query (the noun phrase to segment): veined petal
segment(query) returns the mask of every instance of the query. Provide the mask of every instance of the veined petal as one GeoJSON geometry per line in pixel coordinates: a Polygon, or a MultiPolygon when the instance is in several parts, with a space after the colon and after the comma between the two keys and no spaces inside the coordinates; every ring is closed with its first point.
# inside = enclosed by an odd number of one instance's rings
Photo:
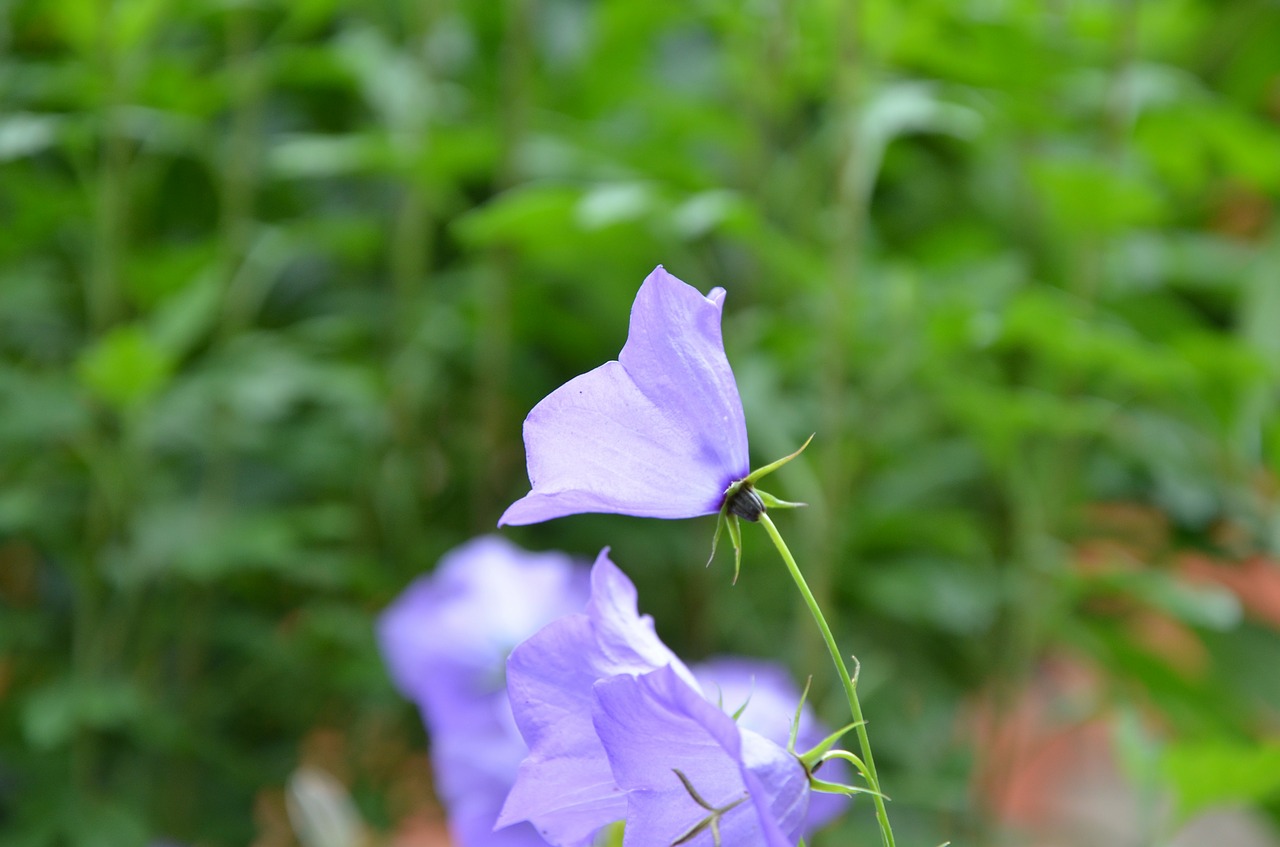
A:
{"type": "Polygon", "coordinates": [[[716,513],[727,485],[750,472],[742,403],[723,346],[720,325],[724,289],[716,289],[705,297],[658,266],[645,280],[633,305],[628,339],[618,359],[571,380],[540,401],[525,420],[524,437],[532,492],[507,509],[498,524],[526,524],[582,512],[618,513],[661,518],[681,518],[716,513]]]}
{"type": "Polygon", "coordinates": [[[644,281],[632,307],[628,339],[618,359],[645,395],[668,410],[687,430],[695,455],[711,457],[736,480],[750,472],[745,418],[733,373],[724,351],[721,323],[725,289],[716,287],[706,297],[659,266],[644,281]]]}
{"type": "MultiPolygon", "coordinates": [[[[798,840],[809,794],[803,766],[784,749],[751,731],[740,729],[733,720],[667,667],[637,677],[621,676],[597,683],[594,725],[608,755],[618,785],[627,791],[628,805],[624,847],[644,847],[675,842],[712,814],[691,795],[675,771],[679,770],[706,804],[724,811],[717,822],[722,844],[737,847],[791,847],[798,840]]],[[[708,828],[687,843],[699,847],[711,847],[714,838],[708,828]]]]}
{"type": "MultiPolygon", "coordinates": [[[[691,669],[700,683],[704,696],[713,703],[721,703],[724,711],[732,716],[741,709],[737,722],[739,727],[751,730],[785,748],[789,740],[791,726],[801,694],[787,671],[778,664],[761,660],[722,656],[697,665],[691,669]]],[[[810,798],[805,832],[813,832],[844,812],[849,804],[848,798],[837,794],[813,793],[810,798]]],[[[796,744],[797,751],[805,751],[819,744],[832,731],[816,719],[807,703],[801,712],[796,744]]],[[[848,782],[851,770],[847,762],[836,760],[824,764],[819,777],[828,781],[848,782]]]]}
{"type": "Polygon", "coordinates": [[[507,685],[513,713],[530,752],[523,763],[499,820],[500,826],[528,819],[548,840],[561,847],[587,847],[599,828],[625,817],[626,800],[614,782],[608,760],[592,725],[593,687],[598,680],[619,675],[635,675],[668,665],[673,673],[693,684],[693,676],[657,636],[650,616],[638,614],[635,587],[603,552],[591,571],[592,596],[584,613],[570,615],[552,622],[515,649],[508,660],[507,685]]]}

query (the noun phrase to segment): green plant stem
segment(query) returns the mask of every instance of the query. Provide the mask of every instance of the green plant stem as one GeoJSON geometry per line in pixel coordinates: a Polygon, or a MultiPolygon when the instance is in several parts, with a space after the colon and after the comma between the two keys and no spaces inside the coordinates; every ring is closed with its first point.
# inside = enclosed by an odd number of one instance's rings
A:
{"type": "Polygon", "coordinates": [[[864,718],[856,690],[856,684],[850,674],[829,626],[818,604],[808,586],[791,552],[767,513],[762,513],[759,519],[778,551],[818,626],[841,681],[848,701],[866,770],[866,777],[870,788],[876,793],[871,795],[875,807],[884,845],[894,847],[895,842],[883,797],[879,796],[881,790],[864,718]]]}

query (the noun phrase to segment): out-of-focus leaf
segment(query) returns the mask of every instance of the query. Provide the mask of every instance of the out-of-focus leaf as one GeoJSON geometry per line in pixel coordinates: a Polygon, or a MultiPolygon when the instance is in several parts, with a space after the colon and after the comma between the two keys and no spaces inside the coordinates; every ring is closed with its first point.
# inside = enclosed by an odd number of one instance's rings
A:
{"type": "Polygon", "coordinates": [[[1208,808],[1223,804],[1262,801],[1280,794],[1280,743],[1244,744],[1227,740],[1175,742],[1166,748],[1163,760],[1163,773],[1172,784],[1177,795],[1178,815],[1184,820],[1208,808]]]}
{"type": "Polygon", "coordinates": [[[1147,569],[1141,571],[1109,570],[1096,574],[1083,574],[1072,577],[1072,581],[1079,581],[1078,588],[1088,593],[1121,594],[1148,606],[1158,609],[1189,625],[1215,630],[1227,630],[1238,626],[1242,620],[1242,610],[1238,599],[1227,589],[1209,584],[1184,582],[1174,575],[1160,570],[1147,569]]]}
{"type": "Polygon", "coordinates": [[[99,399],[121,411],[133,409],[155,396],[168,382],[175,363],[171,354],[156,343],[142,326],[136,325],[122,325],[110,331],[82,353],[77,368],[77,373],[82,384],[99,399]]]}
{"type": "Polygon", "coordinates": [[[651,211],[653,202],[652,189],[643,183],[614,183],[596,186],[583,195],[576,207],[575,216],[580,226],[587,230],[603,228],[613,224],[637,219],[651,211]]]}
{"type": "Polygon", "coordinates": [[[50,147],[55,141],[59,121],[55,116],[18,113],[0,116],[0,162],[36,154],[50,147]]]}
{"type": "Polygon", "coordinates": [[[897,82],[878,89],[859,114],[854,132],[855,165],[848,171],[847,178],[855,181],[849,186],[865,198],[872,190],[887,146],[896,138],[911,133],[940,133],[965,139],[974,136],[981,127],[980,115],[967,107],[941,99],[935,88],[925,83],[913,82],[897,82]]]}
{"type": "Polygon", "coordinates": [[[68,744],[80,731],[106,731],[126,728],[139,718],[144,710],[145,699],[139,689],[127,680],[102,680],[94,681],[65,678],[31,692],[23,702],[22,723],[26,741],[40,749],[48,750],[68,744]]]}
{"type": "Polygon", "coordinates": [[[948,633],[973,635],[986,629],[993,621],[1001,600],[999,592],[992,590],[993,573],[975,571],[972,567],[955,561],[918,559],[879,562],[862,585],[875,606],[904,621],[926,625],[948,633]]]}
{"type": "Polygon", "coordinates": [[[287,179],[333,177],[366,171],[376,171],[393,161],[392,152],[384,141],[376,136],[311,136],[295,135],[281,138],[269,151],[268,166],[276,175],[287,179]]]}
{"type": "Polygon", "coordinates": [[[1044,198],[1048,210],[1058,225],[1071,233],[1111,233],[1130,227],[1149,225],[1160,220],[1163,209],[1160,197],[1149,182],[1136,173],[1120,170],[1106,162],[1084,157],[1064,156],[1040,160],[1034,167],[1033,177],[1044,198]]]}
{"type": "Polygon", "coordinates": [[[220,281],[214,274],[208,273],[187,285],[160,307],[150,320],[151,336],[158,347],[175,359],[181,359],[196,345],[203,336],[214,328],[222,307],[223,287],[220,281]]]}
{"type": "Polygon", "coordinates": [[[74,384],[64,377],[41,377],[18,369],[6,367],[0,362],[0,409],[5,410],[0,416],[0,444],[8,444],[27,452],[34,447],[72,438],[86,429],[90,419],[87,411],[77,396],[74,384]]]}

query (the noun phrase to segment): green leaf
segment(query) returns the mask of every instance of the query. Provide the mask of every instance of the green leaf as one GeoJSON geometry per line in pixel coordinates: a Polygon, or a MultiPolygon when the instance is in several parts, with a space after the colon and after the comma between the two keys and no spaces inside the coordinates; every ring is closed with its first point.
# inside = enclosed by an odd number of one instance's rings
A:
{"type": "Polygon", "coordinates": [[[23,736],[34,747],[45,751],[68,744],[80,731],[121,729],[133,723],[144,712],[144,698],[135,685],[125,680],[79,680],[66,678],[32,691],[23,702],[22,715],[23,736]]]}
{"type": "Polygon", "coordinates": [[[1213,806],[1231,803],[1254,803],[1280,796],[1280,742],[1260,744],[1243,744],[1219,740],[1201,742],[1190,742],[1171,745],[1166,749],[1162,770],[1176,791],[1178,814],[1184,819],[1213,806]]]}
{"type": "Polygon", "coordinates": [[[136,325],[122,325],[110,331],[84,352],[78,362],[77,373],[82,385],[99,399],[121,411],[126,411],[141,405],[159,393],[166,385],[174,368],[174,361],[170,355],[149,337],[141,327],[136,325]]]}

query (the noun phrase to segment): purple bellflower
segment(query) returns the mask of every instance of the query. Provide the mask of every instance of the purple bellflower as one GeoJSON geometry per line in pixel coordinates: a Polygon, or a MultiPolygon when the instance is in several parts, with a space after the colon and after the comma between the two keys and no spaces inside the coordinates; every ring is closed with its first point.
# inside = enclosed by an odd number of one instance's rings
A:
{"type": "Polygon", "coordinates": [[[524,435],[532,491],[507,509],[498,524],[522,525],[586,511],[663,518],[684,518],[718,513],[727,487],[748,475],[748,445],[743,408],[722,343],[720,323],[725,290],[717,287],[705,297],[658,266],[644,281],[632,307],[628,339],[618,358],[567,382],[538,403],[525,420],[524,435]]]}
{"type": "Polygon", "coordinates": [[[515,725],[506,691],[505,662],[512,648],[551,620],[584,608],[588,595],[588,571],[561,553],[529,553],[500,538],[483,536],[446,553],[435,572],[414,581],[380,617],[377,630],[382,656],[399,691],[420,708],[432,742],[431,754],[438,787],[455,841],[462,847],[545,847],[546,842],[527,824],[494,831],[494,823],[528,749],[515,725]]]}
{"type": "MultiPolygon", "coordinates": [[[[625,847],[728,844],[734,847],[790,847],[806,827],[810,792],[807,765],[784,745],[738,723],[726,711],[742,704],[706,696],[695,675],[657,638],[651,618],[637,613],[635,588],[604,551],[591,571],[591,598],[584,611],[552,622],[515,649],[508,661],[508,688],[515,720],[530,748],[498,821],[499,826],[527,820],[555,847],[588,847],[602,827],[625,818],[625,847]]],[[[726,674],[726,681],[739,686],[741,678],[726,674]]],[[[762,674],[762,689],[772,681],[762,674]]],[[[789,723],[780,736],[787,740],[789,723]]]]}
{"type": "Polygon", "coordinates": [[[725,289],[716,287],[706,297],[659,266],[642,283],[632,307],[628,337],[617,361],[610,361],[565,383],[537,404],[525,419],[524,436],[531,492],[511,505],[499,519],[499,525],[525,525],[573,514],[592,512],[675,519],[719,514],[713,549],[725,526],[740,556],[739,516],[754,522],[767,507],[798,506],[755,490],[754,483],[792,456],[751,473],[743,406],[724,350],[720,326],[725,289]]]}

